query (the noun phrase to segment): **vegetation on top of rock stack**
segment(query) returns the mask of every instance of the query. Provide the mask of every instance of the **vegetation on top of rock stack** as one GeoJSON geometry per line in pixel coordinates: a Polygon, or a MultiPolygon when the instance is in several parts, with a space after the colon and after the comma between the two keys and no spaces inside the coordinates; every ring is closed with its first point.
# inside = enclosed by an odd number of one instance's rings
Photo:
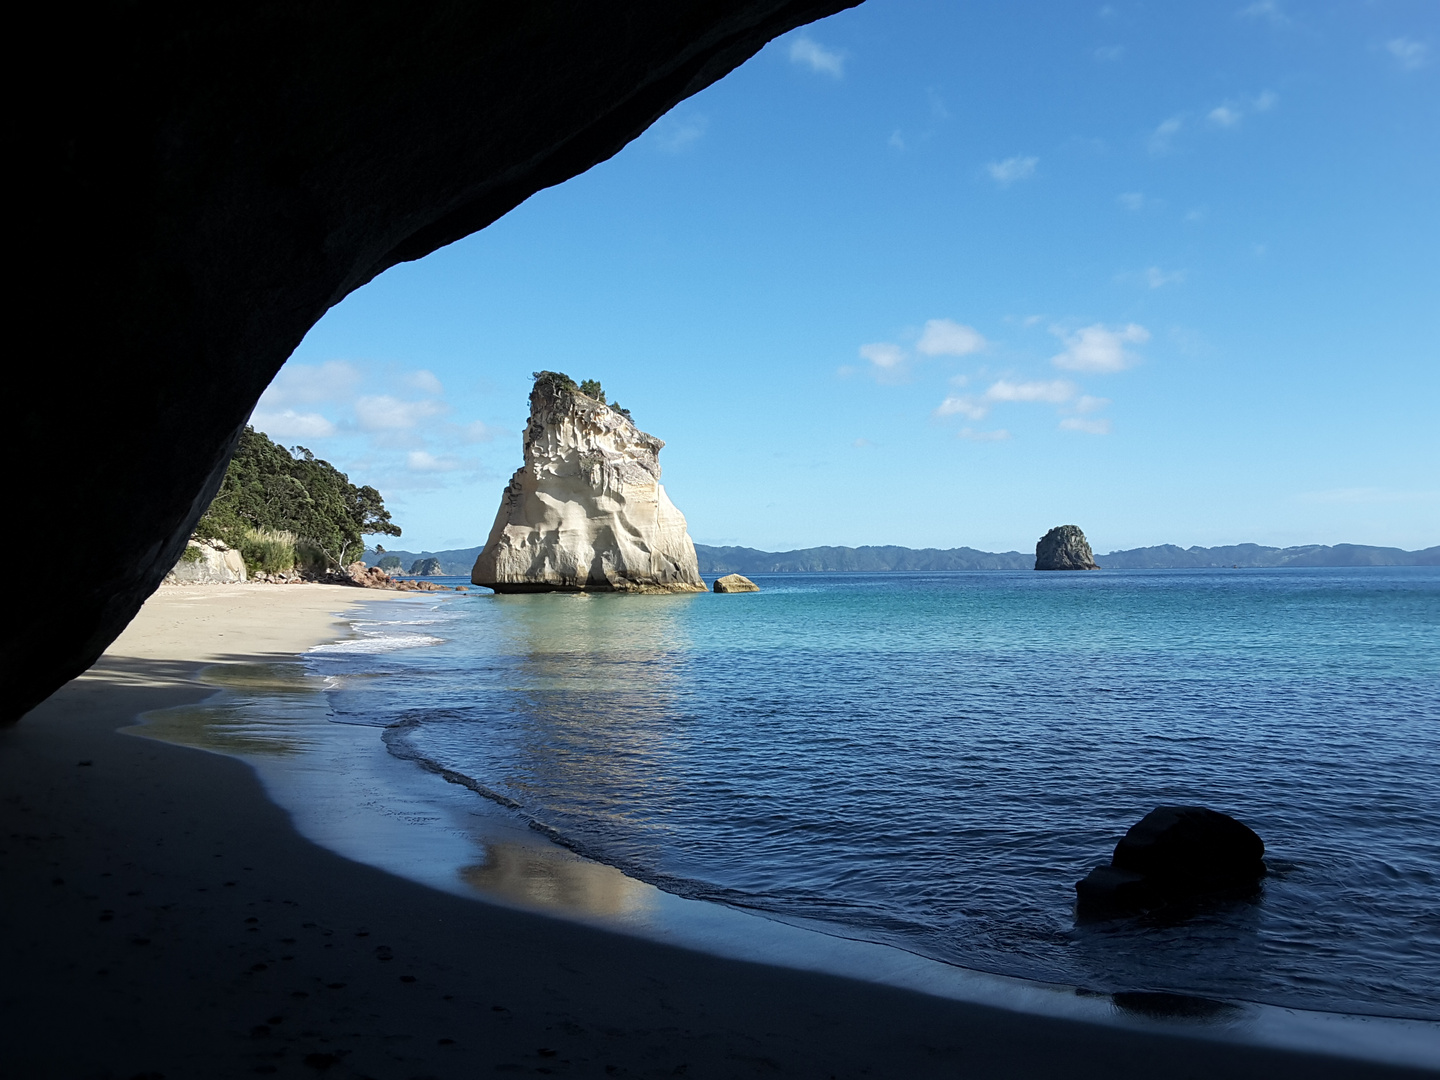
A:
{"type": "Polygon", "coordinates": [[[628,419],[633,419],[630,410],[619,406],[618,402],[607,402],[606,395],[599,380],[587,379],[578,383],[569,376],[563,373],[545,370],[531,373],[538,388],[542,383],[558,390],[566,390],[583,394],[623,415],[628,419]]]}
{"type": "Polygon", "coordinates": [[[375,487],[353,485],[345,474],[299,445],[289,451],[247,425],[241,437],[220,490],[200,520],[194,534],[197,539],[216,538],[239,550],[252,570],[284,571],[299,563],[316,570],[343,566],[363,552],[362,534],[401,535],[375,487]]]}

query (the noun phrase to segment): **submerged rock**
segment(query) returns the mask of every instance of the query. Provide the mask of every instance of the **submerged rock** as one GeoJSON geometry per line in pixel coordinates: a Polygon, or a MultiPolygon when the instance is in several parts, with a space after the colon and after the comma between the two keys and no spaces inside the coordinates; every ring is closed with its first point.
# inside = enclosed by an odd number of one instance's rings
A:
{"type": "Polygon", "coordinates": [[[1231,816],[1200,806],[1161,806],[1150,812],[1118,841],[1109,866],[1099,866],[1077,885],[1077,914],[1082,918],[1105,918],[1208,899],[1241,896],[1253,892],[1266,872],[1263,841],[1253,830],[1231,816]]]}
{"type": "Polygon", "coordinates": [[[542,591],[591,591],[687,592],[705,589],[684,517],[671,502],[659,482],[658,454],[664,442],[638,429],[627,415],[583,393],[565,375],[539,373],[530,397],[531,415],[524,436],[524,465],[516,471],[504,493],[492,530],[472,569],[472,583],[503,592],[542,591]]]}
{"type": "Polygon", "coordinates": [[[1063,525],[1051,529],[1037,542],[1035,570],[1091,570],[1100,568],[1094,561],[1092,550],[1081,529],[1074,525],[1063,525]]]}
{"type": "Polygon", "coordinates": [[[713,591],[717,593],[731,593],[760,591],[759,586],[746,577],[737,573],[732,573],[716,579],[713,586],[713,591]]]}

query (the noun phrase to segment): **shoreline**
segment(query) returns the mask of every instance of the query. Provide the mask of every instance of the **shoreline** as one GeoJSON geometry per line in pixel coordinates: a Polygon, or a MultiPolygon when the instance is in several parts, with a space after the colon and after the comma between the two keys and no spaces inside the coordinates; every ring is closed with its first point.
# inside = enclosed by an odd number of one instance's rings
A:
{"type": "MultiPolygon", "coordinates": [[[[452,1074],[486,1064],[593,1074],[744,1075],[773,1068],[797,1075],[945,1075],[967,1065],[975,1075],[1139,1075],[1185,1062],[1202,1075],[1407,1075],[1409,1069],[1233,1042],[1141,1024],[1125,1027],[1013,1011],[867,981],[714,955],[448,893],[334,854],[304,838],[304,829],[267,797],[263,778],[235,758],[194,752],[150,738],[116,738],[141,712],[199,703],[215,693],[198,675],[206,665],[297,665],[296,652],[337,635],[329,609],[406,597],[333,587],[217,586],[213,595],[253,591],[238,613],[188,587],[183,604],[165,596],[138,619],[101,662],[0,738],[7,791],[4,872],[12,987],[6,1001],[10,1043],[34,1074],[248,1075],[257,1069],[299,1075],[452,1074]],[[95,1017],[87,1041],[62,1036],[74,1015],[95,1017]]],[[[357,729],[378,746],[380,729],[357,729]]],[[[379,798],[379,816],[396,810],[379,798]]]]}

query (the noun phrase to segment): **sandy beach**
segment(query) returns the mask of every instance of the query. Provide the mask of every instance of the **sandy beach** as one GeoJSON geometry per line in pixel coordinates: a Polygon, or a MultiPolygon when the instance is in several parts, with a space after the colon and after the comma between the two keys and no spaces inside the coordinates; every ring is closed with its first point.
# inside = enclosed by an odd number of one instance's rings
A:
{"type": "Polygon", "coordinates": [[[702,954],[438,891],[340,857],[302,838],[243,761],[121,733],[141,712],[201,701],[215,691],[196,677],[205,665],[284,660],[347,629],[335,613],[392,595],[331,585],[162,588],[95,667],[0,735],[4,827],[0,855],[6,973],[0,1011],[7,1075],[45,1077],[454,1077],[508,1073],[581,1076],[1012,1077],[1338,1077],[1422,1075],[1417,1071],[1179,1035],[1025,1015],[847,979],[702,954]]]}

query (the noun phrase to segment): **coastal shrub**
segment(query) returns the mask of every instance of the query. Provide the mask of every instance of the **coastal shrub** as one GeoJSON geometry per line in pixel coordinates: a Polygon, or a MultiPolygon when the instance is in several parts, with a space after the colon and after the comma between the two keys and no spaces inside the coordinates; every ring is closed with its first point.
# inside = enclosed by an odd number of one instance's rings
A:
{"type": "Polygon", "coordinates": [[[249,572],[282,573],[292,570],[297,564],[295,533],[283,530],[254,529],[248,530],[239,547],[249,572]]]}
{"type": "Polygon", "coordinates": [[[584,394],[598,401],[602,404],[606,404],[606,398],[600,382],[593,379],[589,379],[582,381],[579,385],[579,391],[584,394]]]}
{"type": "Polygon", "coordinates": [[[558,390],[566,390],[578,392],[580,388],[573,379],[564,373],[543,370],[532,373],[537,388],[543,384],[558,390]]]}
{"type": "Polygon", "coordinates": [[[380,569],[387,571],[396,571],[400,569],[401,565],[401,560],[398,556],[392,555],[387,555],[379,560],[377,564],[380,569]]]}
{"type": "Polygon", "coordinates": [[[301,445],[287,450],[248,425],[242,434],[220,490],[200,520],[194,534],[197,539],[217,538],[245,553],[252,530],[281,531],[291,535],[291,568],[297,555],[315,569],[339,567],[361,556],[365,534],[401,535],[375,487],[353,485],[345,474],[301,445]]]}
{"type": "Polygon", "coordinates": [[[197,564],[205,561],[204,556],[198,547],[187,543],[187,544],[180,557],[180,563],[189,564],[197,564]]]}
{"type": "Polygon", "coordinates": [[[297,538],[295,544],[296,566],[319,575],[331,567],[331,562],[322,549],[314,543],[303,538],[297,538]]]}

